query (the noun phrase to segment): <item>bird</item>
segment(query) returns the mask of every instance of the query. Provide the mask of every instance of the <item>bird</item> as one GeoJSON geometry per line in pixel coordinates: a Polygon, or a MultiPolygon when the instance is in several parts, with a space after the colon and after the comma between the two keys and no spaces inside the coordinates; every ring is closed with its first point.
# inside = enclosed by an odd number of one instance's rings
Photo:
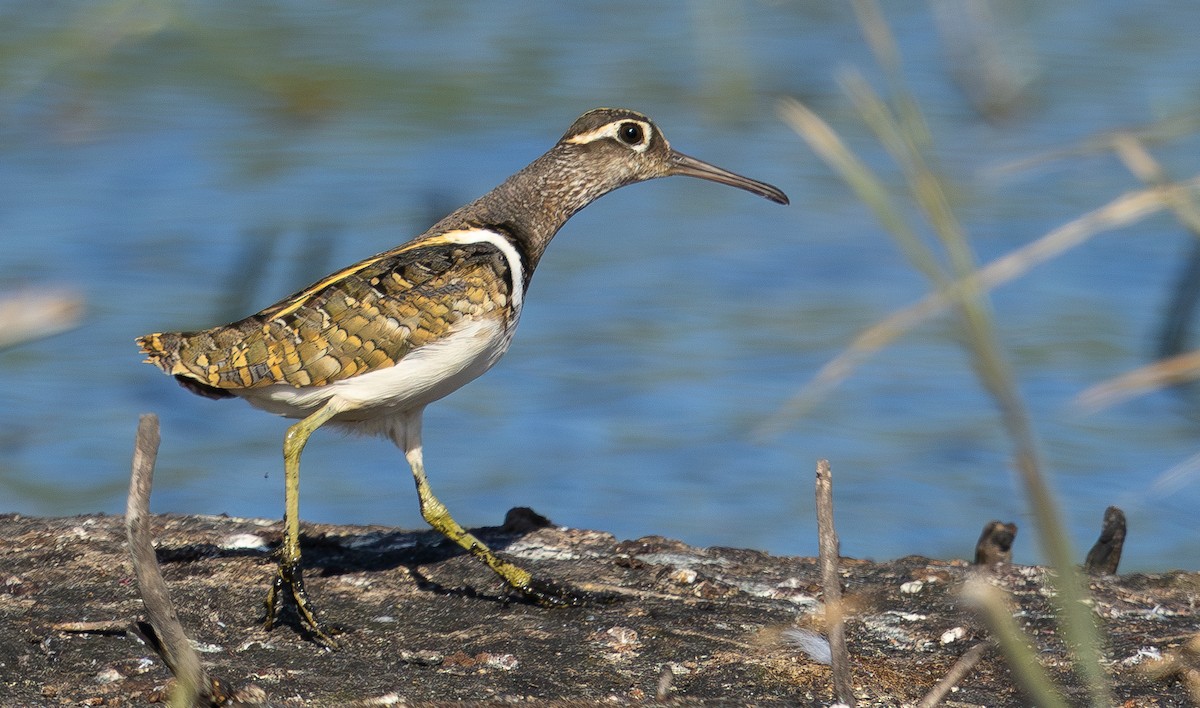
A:
{"type": "Polygon", "coordinates": [[[262,311],[232,323],[196,331],[152,333],[136,340],[146,359],[191,392],[211,398],[241,398],[256,408],[297,420],[284,434],[285,503],[284,537],[278,551],[278,565],[266,596],[264,627],[274,626],[281,597],[291,596],[304,632],[327,648],[337,647],[337,626],[323,624],[304,586],[299,538],[299,475],[301,454],[312,433],[327,423],[389,438],[402,450],[415,480],[421,517],[433,528],[482,561],[520,594],[545,605],[578,604],[581,595],[567,585],[541,579],[498,555],[457,523],[429,486],[423,459],[422,422],[424,408],[488,371],[508,349],[518,323],[532,275],[551,240],[570,217],[600,197],[622,186],[678,174],[736,187],[786,206],[789,198],[777,187],[733,173],[674,150],[656,124],[643,113],[621,108],[598,108],[582,114],[549,150],[489,192],[449,214],[414,239],[330,274],[262,311]]]}

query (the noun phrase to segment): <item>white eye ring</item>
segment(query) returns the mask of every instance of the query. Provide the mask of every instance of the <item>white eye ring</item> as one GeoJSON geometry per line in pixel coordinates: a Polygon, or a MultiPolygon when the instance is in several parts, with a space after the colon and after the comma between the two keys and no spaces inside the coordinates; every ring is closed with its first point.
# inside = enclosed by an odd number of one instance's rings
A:
{"type": "Polygon", "coordinates": [[[565,142],[573,144],[584,144],[603,139],[613,139],[622,145],[630,148],[639,153],[645,152],[649,147],[653,133],[652,125],[644,121],[629,119],[623,119],[612,122],[593,130],[569,138],[565,142]],[[638,141],[631,143],[624,136],[629,126],[635,126],[640,135],[638,141]]]}
{"type": "Polygon", "coordinates": [[[633,121],[628,121],[619,125],[617,132],[618,139],[623,143],[629,146],[634,147],[645,142],[645,135],[641,125],[633,121]]]}

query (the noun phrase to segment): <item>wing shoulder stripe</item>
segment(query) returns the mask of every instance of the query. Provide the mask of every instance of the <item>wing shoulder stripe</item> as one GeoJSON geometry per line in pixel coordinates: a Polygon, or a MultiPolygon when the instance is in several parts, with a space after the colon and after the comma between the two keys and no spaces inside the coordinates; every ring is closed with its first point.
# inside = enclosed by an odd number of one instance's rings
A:
{"type": "Polygon", "coordinates": [[[478,243],[486,243],[496,247],[504,257],[508,265],[511,281],[512,301],[515,311],[519,312],[523,301],[525,277],[523,260],[521,254],[508,237],[500,233],[484,228],[476,228],[444,232],[434,239],[447,243],[466,245],[478,243]]]}

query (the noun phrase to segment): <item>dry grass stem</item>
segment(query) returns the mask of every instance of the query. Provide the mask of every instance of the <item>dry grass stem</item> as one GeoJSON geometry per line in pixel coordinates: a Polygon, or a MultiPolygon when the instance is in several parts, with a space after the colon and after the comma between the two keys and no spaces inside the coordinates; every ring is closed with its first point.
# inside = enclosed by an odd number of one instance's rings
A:
{"type": "MultiPolygon", "coordinates": [[[[1165,170],[1146,148],[1144,142],[1135,135],[1127,132],[1117,132],[1112,137],[1112,146],[1117,156],[1130,171],[1148,186],[1169,186],[1172,182],[1165,170]]],[[[1176,190],[1168,193],[1168,204],[1179,222],[1195,236],[1200,237],[1200,207],[1189,192],[1176,190]]]]}
{"type": "Polygon", "coordinates": [[[1087,412],[1094,413],[1140,395],[1200,378],[1200,350],[1187,353],[1152,363],[1092,386],[1080,393],[1072,403],[1087,412]]]}
{"type": "MultiPolygon", "coordinates": [[[[860,335],[850,347],[828,364],[785,408],[784,413],[801,411],[811,404],[814,389],[820,394],[847,375],[857,362],[919,322],[950,305],[957,307],[958,323],[979,381],[993,398],[1012,444],[1014,460],[1037,522],[1043,552],[1057,571],[1058,606],[1065,636],[1075,648],[1075,663],[1085,677],[1094,706],[1110,703],[1095,623],[1084,602],[1088,594],[1073,563],[1073,554],[1050,491],[1043,476],[1032,423],[996,334],[986,299],[988,289],[1087,238],[1090,221],[1085,217],[983,269],[977,269],[967,234],[954,213],[945,180],[935,171],[929,136],[920,108],[900,73],[900,58],[875,0],[857,0],[854,4],[864,33],[888,81],[891,99],[885,102],[858,73],[846,73],[842,83],[861,116],[903,172],[910,196],[935,236],[949,264],[948,276],[895,208],[880,179],[851,155],[832,130],[795,101],[781,106],[784,117],[838,171],[883,220],[906,255],[931,280],[937,291],[860,335]]],[[[1128,204],[1120,203],[1092,216],[1111,228],[1128,204]]],[[[1162,208],[1164,185],[1150,196],[1150,209],[1162,208]]]]}
{"type": "Polygon", "coordinates": [[[1149,487],[1149,494],[1165,497],[1178,491],[1187,485],[1195,483],[1193,479],[1200,471],[1200,453],[1196,453],[1187,459],[1175,465],[1155,478],[1149,487]]]}
{"type": "Polygon", "coordinates": [[[897,311],[861,332],[850,345],[823,366],[768,424],[768,432],[772,432],[788,420],[801,415],[854,371],[859,364],[918,325],[943,312],[964,292],[979,291],[985,292],[1017,278],[1039,265],[1083,244],[1096,234],[1128,226],[1166,208],[1170,194],[1181,191],[1190,193],[1200,189],[1200,175],[1180,183],[1130,192],[1053,230],[1037,240],[989,263],[968,276],[897,311]]]}
{"type": "Polygon", "coordinates": [[[1115,142],[1123,135],[1131,136],[1146,144],[1157,144],[1172,141],[1200,130],[1200,112],[1191,112],[1170,117],[1145,126],[1114,131],[1092,136],[1070,146],[1049,150],[996,166],[988,171],[992,175],[1003,175],[1024,172],[1049,163],[1070,159],[1093,156],[1113,151],[1115,142]]]}
{"type": "Polygon", "coordinates": [[[1178,680],[1186,686],[1193,705],[1200,705],[1200,634],[1194,634],[1177,649],[1166,653],[1158,660],[1146,665],[1142,670],[1149,679],[1156,681],[1178,680]]]}
{"type": "MultiPolygon", "coordinates": [[[[930,164],[921,143],[927,142],[922,123],[914,129],[914,119],[905,120],[902,114],[895,113],[858,72],[844,72],[841,84],[861,116],[901,169],[908,184],[912,199],[922,211],[949,258],[954,270],[961,276],[974,270],[974,258],[966,238],[965,232],[955,217],[941,180],[930,164]]],[[[930,277],[929,270],[936,269],[937,262],[934,258],[929,264],[913,263],[940,287],[949,277],[939,273],[930,277]]]]}
{"type": "MultiPolygon", "coordinates": [[[[1200,378],[1200,352],[1193,351],[1166,358],[1094,385],[1077,396],[1073,403],[1088,412],[1095,412],[1140,395],[1200,378]]],[[[1170,186],[1169,178],[1162,166],[1146,149],[1143,141],[1131,133],[1119,132],[1110,137],[1112,148],[1130,171],[1141,180],[1151,186],[1170,186]]],[[[1166,203],[1180,223],[1195,236],[1200,238],[1200,207],[1189,190],[1174,189],[1166,193],[1166,203]]],[[[1167,336],[1173,342],[1177,336],[1167,336]]],[[[1172,346],[1162,353],[1170,353],[1172,346]]]]}
{"type": "Polygon", "coordinates": [[[860,27],[878,63],[891,74],[898,73],[901,63],[899,51],[889,26],[877,2],[873,0],[853,0],[852,4],[860,27]]]}
{"type": "Polygon", "coordinates": [[[84,309],[83,299],[73,292],[52,290],[28,290],[0,296],[0,349],[36,339],[53,335],[75,327],[82,317],[84,309]]]}
{"type": "Polygon", "coordinates": [[[1043,708],[1068,708],[1067,704],[1038,659],[1035,651],[1027,642],[1027,638],[1014,620],[1003,591],[993,586],[983,579],[976,577],[968,581],[963,588],[964,599],[981,610],[1016,679],[1033,705],[1043,708]]]}
{"type": "Polygon", "coordinates": [[[812,150],[837,172],[861,200],[871,209],[875,216],[895,238],[904,255],[928,277],[934,279],[941,275],[936,266],[936,257],[911,227],[889,194],[887,188],[866,165],[859,160],[827,123],[811,110],[795,99],[785,97],[779,104],[780,117],[806,141],[812,150]]]}

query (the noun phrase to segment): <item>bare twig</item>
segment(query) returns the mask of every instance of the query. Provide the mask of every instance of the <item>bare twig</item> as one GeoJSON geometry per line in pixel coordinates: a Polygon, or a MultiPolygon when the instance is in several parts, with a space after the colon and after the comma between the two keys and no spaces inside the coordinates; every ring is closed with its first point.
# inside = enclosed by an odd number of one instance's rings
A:
{"type": "Polygon", "coordinates": [[[145,414],[140,417],[133,459],[131,481],[126,513],[126,528],[139,591],[146,609],[160,655],[176,679],[176,690],[172,693],[171,705],[176,708],[219,703],[220,688],[206,673],[179,620],[158,565],[149,529],[149,499],[155,462],[160,440],[157,415],[145,414]]]}
{"type": "Polygon", "coordinates": [[[959,682],[968,675],[991,648],[990,642],[979,642],[966,651],[939,682],[925,695],[917,705],[917,708],[933,708],[939,704],[959,682]]]}
{"type": "Polygon", "coordinates": [[[835,695],[838,701],[853,708],[855,704],[851,671],[845,638],[840,580],[838,571],[839,551],[839,542],[834,525],[831,469],[828,461],[823,459],[817,462],[816,475],[816,498],[819,545],[819,563],[822,575],[825,602],[835,695]]]}
{"type": "Polygon", "coordinates": [[[128,621],[112,620],[103,620],[99,621],[74,621],[51,624],[51,629],[65,633],[88,634],[117,635],[123,636],[129,633],[129,625],[128,621]]]}

